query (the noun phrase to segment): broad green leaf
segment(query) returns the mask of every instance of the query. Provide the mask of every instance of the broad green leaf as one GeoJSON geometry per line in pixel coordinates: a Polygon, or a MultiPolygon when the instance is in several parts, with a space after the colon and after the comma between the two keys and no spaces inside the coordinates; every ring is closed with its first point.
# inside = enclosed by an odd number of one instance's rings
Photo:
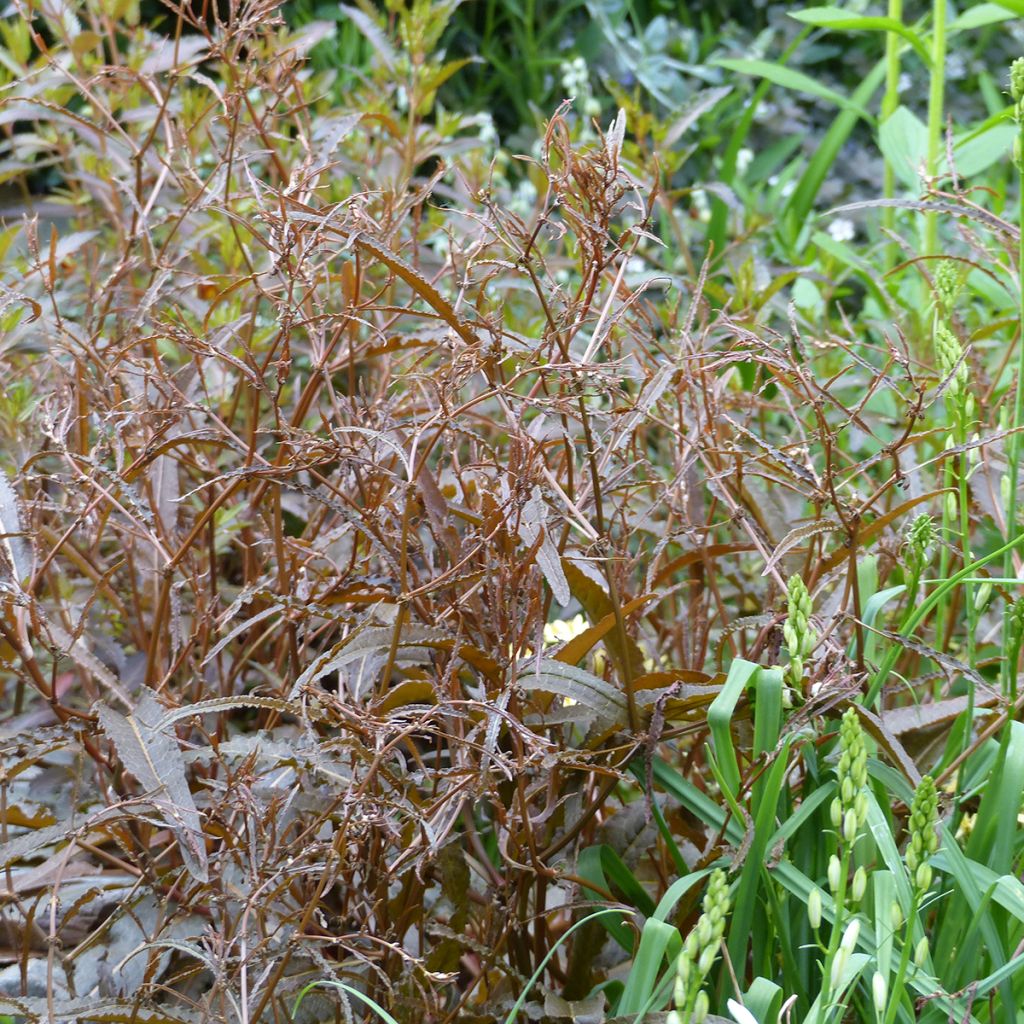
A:
{"type": "Polygon", "coordinates": [[[713,747],[725,781],[732,795],[738,794],[741,780],[738,762],[732,739],[731,724],[736,705],[742,693],[759,668],[756,664],[737,658],[732,662],[726,681],[719,694],[708,708],[708,724],[711,731],[713,747]]]}
{"type": "Polygon", "coordinates": [[[804,243],[803,238],[809,236],[810,215],[823,183],[862,114],[858,110],[869,102],[884,80],[886,68],[885,61],[880,60],[853,93],[852,106],[840,111],[820,143],[785,207],[783,228],[788,241],[796,247],[804,243]]]}
{"type": "Polygon", "coordinates": [[[738,58],[722,58],[711,63],[717,66],[740,73],[763,78],[779,86],[818,97],[843,109],[848,110],[870,121],[874,120],[863,107],[804,73],[767,61],[738,58]]]}
{"type": "Polygon", "coordinates": [[[919,35],[897,19],[879,16],[857,16],[839,8],[823,6],[809,8],[788,15],[796,20],[817,27],[839,31],[878,31],[895,33],[905,40],[916,52],[927,68],[931,68],[931,58],[927,47],[919,35]]]}
{"type": "Polygon", "coordinates": [[[659,987],[659,978],[666,960],[670,971],[674,974],[674,962],[682,947],[682,940],[678,931],[674,926],[650,917],[644,924],[639,945],[631,967],[617,1011],[620,1016],[642,1013],[650,1003],[653,995],[659,987]]]}
{"type": "Polygon", "coordinates": [[[879,126],[879,148],[901,183],[915,190],[920,186],[920,171],[926,158],[928,133],[927,127],[918,117],[905,107],[901,106],[879,126]]]}
{"type": "Polygon", "coordinates": [[[1014,13],[1007,8],[996,3],[980,3],[965,11],[948,24],[947,33],[970,30],[1009,20],[1014,17],[1014,13]]]}

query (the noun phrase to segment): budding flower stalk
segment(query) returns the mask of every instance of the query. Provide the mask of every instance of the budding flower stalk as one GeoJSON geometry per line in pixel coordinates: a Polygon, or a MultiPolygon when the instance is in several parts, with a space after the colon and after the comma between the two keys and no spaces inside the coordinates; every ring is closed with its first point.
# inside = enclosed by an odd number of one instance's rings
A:
{"type": "Polygon", "coordinates": [[[905,860],[912,884],[919,896],[923,896],[931,886],[932,871],[928,861],[938,848],[938,797],[934,781],[931,776],[925,774],[916,790],[912,803],[909,824],[910,836],[905,854],[905,860]]]}
{"type": "Polygon", "coordinates": [[[817,642],[817,636],[810,623],[810,618],[812,611],[812,601],[805,583],[799,576],[794,575],[789,581],[787,587],[788,607],[787,618],[783,631],[790,660],[787,676],[791,686],[799,688],[803,678],[804,663],[817,642]]]}
{"type": "Polygon", "coordinates": [[[724,871],[717,870],[712,873],[703,902],[703,912],[696,925],[687,937],[678,958],[674,988],[674,1007],[665,1024],[699,1024],[706,1019],[710,1008],[708,996],[701,988],[717,957],[730,907],[728,885],[724,871]]]}

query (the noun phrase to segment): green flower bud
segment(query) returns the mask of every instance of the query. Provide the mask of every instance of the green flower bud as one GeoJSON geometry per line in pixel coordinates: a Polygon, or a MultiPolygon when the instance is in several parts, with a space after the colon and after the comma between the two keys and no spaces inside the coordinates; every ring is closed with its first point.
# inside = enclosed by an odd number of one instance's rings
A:
{"type": "Polygon", "coordinates": [[[830,808],[830,816],[833,827],[838,829],[842,826],[843,812],[843,805],[840,797],[835,797],[831,803],[830,808]]]}
{"type": "Polygon", "coordinates": [[[858,821],[862,826],[866,821],[868,812],[868,800],[865,792],[860,792],[854,800],[854,807],[858,821]]]}
{"type": "Polygon", "coordinates": [[[865,868],[862,866],[857,868],[854,874],[851,889],[851,894],[852,898],[855,903],[860,903],[864,897],[866,891],[867,881],[867,874],[865,868]]]}
{"type": "Polygon", "coordinates": [[[924,966],[927,960],[929,953],[929,941],[927,936],[923,936],[919,941],[915,947],[913,958],[915,965],[920,968],[924,966]]]}
{"type": "Polygon", "coordinates": [[[844,841],[849,844],[853,844],[856,840],[859,829],[856,812],[852,807],[846,811],[844,816],[842,833],[844,841]]]}
{"type": "MultiPolygon", "coordinates": [[[[676,1005],[685,1005],[687,988],[683,976],[677,973],[674,983],[673,990],[673,1000],[676,1005]]],[[[690,965],[690,961],[686,959],[685,963],[688,968],[690,965]]]]}
{"type": "Polygon", "coordinates": [[[907,544],[909,549],[909,559],[913,568],[919,572],[927,563],[929,550],[936,540],[936,533],[932,517],[926,513],[922,513],[915,518],[908,532],[907,544]]]}
{"type": "Polygon", "coordinates": [[[1010,95],[1014,103],[1019,103],[1024,97],[1024,58],[1017,58],[1012,63],[1010,67],[1010,95]]]}
{"type": "Polygon", "coordinates": [[[808,918],[812,929],[816,931],[820,928],[822,916],[822,895],[820,889],[815,885],[811,890],[808,897],[807,906],[808,918]]]}
{"type": "Polygon", "coordinates": [[[693,1014],[693,1024],[702,1024],[707,1019],[710,1007],[709,998],[706,992],[702,991],[697,994],[694,1005],[693,1014]]]}
{"type": "Polygon", "coordinates": [[[948,492],[945,496],[944,503],[945,516],[951,521],[955,521],[957,514],[957,498],[956,494],[952,492],[948,492]]]}
{"type": "Polygon", "coordinates": [[[926,892],[930,887],[932,879],[932,869],[927,863],[923,863],[918,866],[915,875],[915,885],[919,892],[926,892]]]}
{"type": "Polygon", "coordinates": [[[709,945],[702,950],[697,966],[698,973],[705,977],[709,972],[718,954],[718,947],[709,945]]]}
{"type": "Polygon", "coordinates": [[[893,931],[898,931],[903,927],[904,919],[902,909],[898,902],[894,901],[891,906],[890,910],[891,922],[893,931]]]}

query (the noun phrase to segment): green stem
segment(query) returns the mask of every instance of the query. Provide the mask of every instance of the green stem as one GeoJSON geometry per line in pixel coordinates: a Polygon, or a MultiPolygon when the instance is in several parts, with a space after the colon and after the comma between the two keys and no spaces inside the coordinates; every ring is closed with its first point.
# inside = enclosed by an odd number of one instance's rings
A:
{"type": "Polygon", "coordinates": [[[839,888],[835,895],[835,918],[823,969],[823,977],[817,1024],[822,1024],[827,1018],[827,1011],[831,994],[831,971],[833,962],[843,934],[846,889],[852,851],[849,845],[844,844],[842,848],[839,888]]]}
{"type": "Polygon", "coordinates": [[[918,891],[913,889],[910,911],[907,918],[906,927],[899,966],[892,987],[889,997],[889,1004],[885,1017],[885,1024],[893,1024],[905,990],[905,980],[910,958],[910,954],[914,939],[914,924],[916,920],[919,900],[918,891]]]}
{"type": "MultiPolygon", "coordinates": [[[[931,188],[937,181],[943,131],[944,85],[944,74],[946,54],[946,14],[947,0],[933,0],[932,65],[930,79],[926,173],[931,188]]],[[[924,255],[929,256],[936,255],[938,248],[938,230],[937,215],[933,212],[925,214],[924,255]]]]}
{"type": "MultiPolygon", "coordinates": [[[[895,32],[888,32],[886,38],[885,60],[886,64],[886,86],[881,108],[880,125],[899,107],[899,79],[901,71],[900,57],[901,39],[895,32]]],[[[895,170],[887,156],[884,161],[883,193],[887,200],[895,197],[895,170]]],[[[888,18],[898,21],[902,21],[902,0],[889,0],[888,9],[888,18]]],[[[895,230],[895,208],[885,207],[882,214],[883,226],[890,231],[895,230]]],[[[887,267],[893,264],[898,255],[898,246],[893,241],[886,246],[887,254],[887,267]]]]}
{"type": "MultiPolygon", "coordinates": [[[[1009,491],[1006,501],[1006,535],[1008,540],[1014,540],[1019,534],[1017,518],[1020,442],[1020,432],[1024,424],[1024,176],[1018,175],[1021,179],[1018,184],[1018,222],[1021,229],[1018,248],[1018,269],[1019,315],[1017,344],[1018,348],[1018,360],[1012,426],[1012,430],[1007,440],[1007,455],[1009,466],[1009,491]]],[[[1004,616],[1004,627],[1003,631],[1004,655],[1002,670],[1004,693],[1008,692],[1016,676],[1016,661],[1011,662],[1007,655],[1006,645],[1010,638],[1009,619],[1010,608],[1008,604],[1004,616]]],[[[1007,552],[1003,566],[1003,577],[1015,576],[1011,552],[1007,552]]],[[[1024,152],[1024,124],[1019,124],[1019,145],[1024,152]]]]}
{"type": "MultiPolygon", "coordinates": [[[[964,453],[960,455],[959,478],[959,494],[961,547],[964,565],[969,564],[971,558],[968,489],[968,454],[964,453]]],[[[974,600],[974,586],[969,579],[964,579],[964,596],[967,618],[967,663],[972,669],[976,669],[976,637],[978,614],[974,600]]],[[[970,742],[975,700],[975,683],[972,675],[967,681],[967,697],[966,720],[961,753],[966,753],[970,742]]],[[[961,435],[957,442],[962,445],[966,439],[966,430],[962,427],[957,431],[961,435]]],[[[963,782],[966,760],[958,778],[963,782]]],[[[962,412],[959,418],[963,421],[962,412]]]]}

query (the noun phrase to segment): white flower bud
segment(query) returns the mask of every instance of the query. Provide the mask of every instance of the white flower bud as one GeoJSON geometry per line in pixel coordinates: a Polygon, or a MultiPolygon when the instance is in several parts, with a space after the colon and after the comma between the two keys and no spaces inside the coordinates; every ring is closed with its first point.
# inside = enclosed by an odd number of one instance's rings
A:
{"type": "Polygon", "coordinates": [[[807,906],[808,918],[812,929],[817,930],[820,928],[822,915],[822,897],[820,889],[815,885],[811,890],[807,902],[807,906]]]}
{"type": "Polygon", "coordinates": [[[852,953],[856,947],[859,936],[860,928],[860,920],[854,917],[847,925],[840,943],[840,948],[845,948],[848,953],[852,953]]]}
{"type": "Polygon", "coordinates": [[[710,1006],[709,1002],[709,998],[706,992],[702,991],[697,994],[694,1006],[692,1018],[694,1024],[700,1024],[707,1019],[710,1006]]]}
{"type": "Polygon", "coordinates": [[[838,989],[849,957],[848,951],[841,945],[837,951],[833,960],[830,973],[830,981],[832,989],[838,989]]]}
{"type": "Polygon", "coordinates": [[[851,808],[846,812],[843,821],[843,838],[849,844],[853,844],[857,837],[859,826],[855,809],[851,808]]]}
{"type": "Polygon", "coordinates": [[[841,871],[841,865],[838,857],[834,853],[830,858],[828,866],[828,883],[831,891],[835,894],[838,890],[840,885],[841,871]]]}
{"type": "Polygon", "coordinates": [[[887,982],[884,976],[880,972],[876,971],[873,976],[872,981],[872,994],[873,1002],[876,1013],[881,1014],[887,1009],[887,982]]]}

